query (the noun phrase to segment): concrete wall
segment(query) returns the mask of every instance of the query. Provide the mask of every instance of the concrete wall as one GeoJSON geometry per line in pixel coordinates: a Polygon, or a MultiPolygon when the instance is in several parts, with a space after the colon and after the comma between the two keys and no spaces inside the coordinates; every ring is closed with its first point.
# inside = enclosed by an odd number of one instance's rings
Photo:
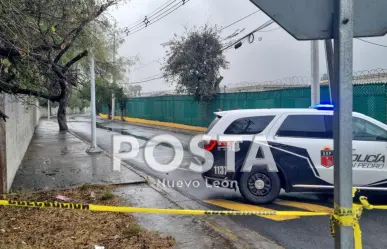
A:
{"type": "MultiPolygon", "coordinates": [[[[91,111],[90,107],[89,107],[82,109],[82,110],[78,108],[74,108],[74,109],[67,108],[67,115],[76,114],[84,113],[87,114],[91,113],[91,111]]],[[[47,107],[40,107],[40,111],[41,117],[47,117],[47,107]]],[[[58,108],[59,107],[51,107],[51,112],[50,117],[54,117],[55,118],[57,114],[58,108]]]]}
{"type": "MultiPolygon", "coordinates": [[[[3,192],[8,192],[13,182],[14,178],[27,150],[34,133],[35,129],[39,122],[41,116],[47,116],[47,108],[39,107],[38,101],[30,98],[23,100],[19,97],[17,99],[13,96],[6,94],[0,94],[0,109],[9,117],[5,123],[1,118],[0,121],[0,194],[3,192]]],[[[90,113],[90,108],[86,108],[83,110],[67,108],[67,114],[90,113]]],[[[56,116],[58,108],[52,108],[52,116],[56,116]]]]}
{"type": "Polygon", "coordinates": [[[28,105],[27,103],[4,93],[0,99],[0,107],[9,118],[5,124],[5,142],[4,138],[0,138],[0,143],[5,144],[5,156],[6,176],[3,177],[6,179],[4,191],[9,191],[10,188],[20,164],[28,147],[40,118],[40,114],[37,101],[34,101],[28,100],[28,105]]]}

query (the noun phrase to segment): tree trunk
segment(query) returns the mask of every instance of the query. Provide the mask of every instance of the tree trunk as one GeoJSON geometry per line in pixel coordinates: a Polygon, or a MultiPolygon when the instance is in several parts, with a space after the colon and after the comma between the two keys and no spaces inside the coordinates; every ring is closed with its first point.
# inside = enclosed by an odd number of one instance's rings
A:
{"type": "Polygon", "coordinates": [[[102,108],[100,104],[96,104],[96,108],[97,114],[102,113],[102,108]]]}
{"type": "Polygon", "coordinates": [[[124,112],[125,108],[120,108],[121,114],[121,121],[124,121],[124,112]]]}
{"type": "Polygon", "coordinates": [[[57,118],[59,126],[59,130],[62,131],[67,131],[68,129],[67,122],[67,118],[66,107],[67,109],[70,93],[71,89],[67,88],[65,94],[65,96],[59,101],[59,105],[57,114],[57,118]]]}
{"type": "Polygon", "coordinates": [[[112,116],[111,117],[112,113],[112,108],[111,104],[108,104],[108,119],[110,120],[112,116]]]}

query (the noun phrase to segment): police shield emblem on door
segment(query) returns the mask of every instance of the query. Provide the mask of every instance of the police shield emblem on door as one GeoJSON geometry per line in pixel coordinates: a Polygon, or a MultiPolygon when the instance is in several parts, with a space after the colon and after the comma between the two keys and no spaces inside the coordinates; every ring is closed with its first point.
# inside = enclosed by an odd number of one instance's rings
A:
{"type": "Polygon", "coordinates": [[[325,146],[323,150],[321,150],[321,165],[327,168],[332,167],[333,165],[333,150],[330,149],[332,148],[326,147],[325,146]]]}

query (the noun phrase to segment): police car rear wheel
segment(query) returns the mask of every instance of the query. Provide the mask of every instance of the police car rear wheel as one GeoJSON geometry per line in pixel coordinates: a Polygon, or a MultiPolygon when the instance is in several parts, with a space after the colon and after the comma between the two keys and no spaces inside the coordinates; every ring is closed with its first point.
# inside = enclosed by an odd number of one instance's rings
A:
{"type": "Polygon", "coordinates": [[[268,172],[264,169],[254,169],[250,172],[246,173],[242,173],[242,174],[239,180],[239,188],[242,195],[246,200],[255,204],[265,204],[274,201],[279,194],[281,187],[280,179],[278,174],[272,172],[268,172]]]}

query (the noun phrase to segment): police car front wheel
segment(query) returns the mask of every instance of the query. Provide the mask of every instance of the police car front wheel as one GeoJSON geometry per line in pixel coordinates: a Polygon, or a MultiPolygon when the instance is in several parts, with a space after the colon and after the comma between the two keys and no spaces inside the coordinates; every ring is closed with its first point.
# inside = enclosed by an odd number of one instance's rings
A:
{"type": "Polygon", "coordinates": [[[264,204],[273,202],[277,197],[280,193],[281,185],[280,179],[277,173],[269,172],[265,169],[259,168],[253,168],[250,172],[242,173],[239,181],[239,189],[243,197],[250,202],[257,204],[264,204]]]}

